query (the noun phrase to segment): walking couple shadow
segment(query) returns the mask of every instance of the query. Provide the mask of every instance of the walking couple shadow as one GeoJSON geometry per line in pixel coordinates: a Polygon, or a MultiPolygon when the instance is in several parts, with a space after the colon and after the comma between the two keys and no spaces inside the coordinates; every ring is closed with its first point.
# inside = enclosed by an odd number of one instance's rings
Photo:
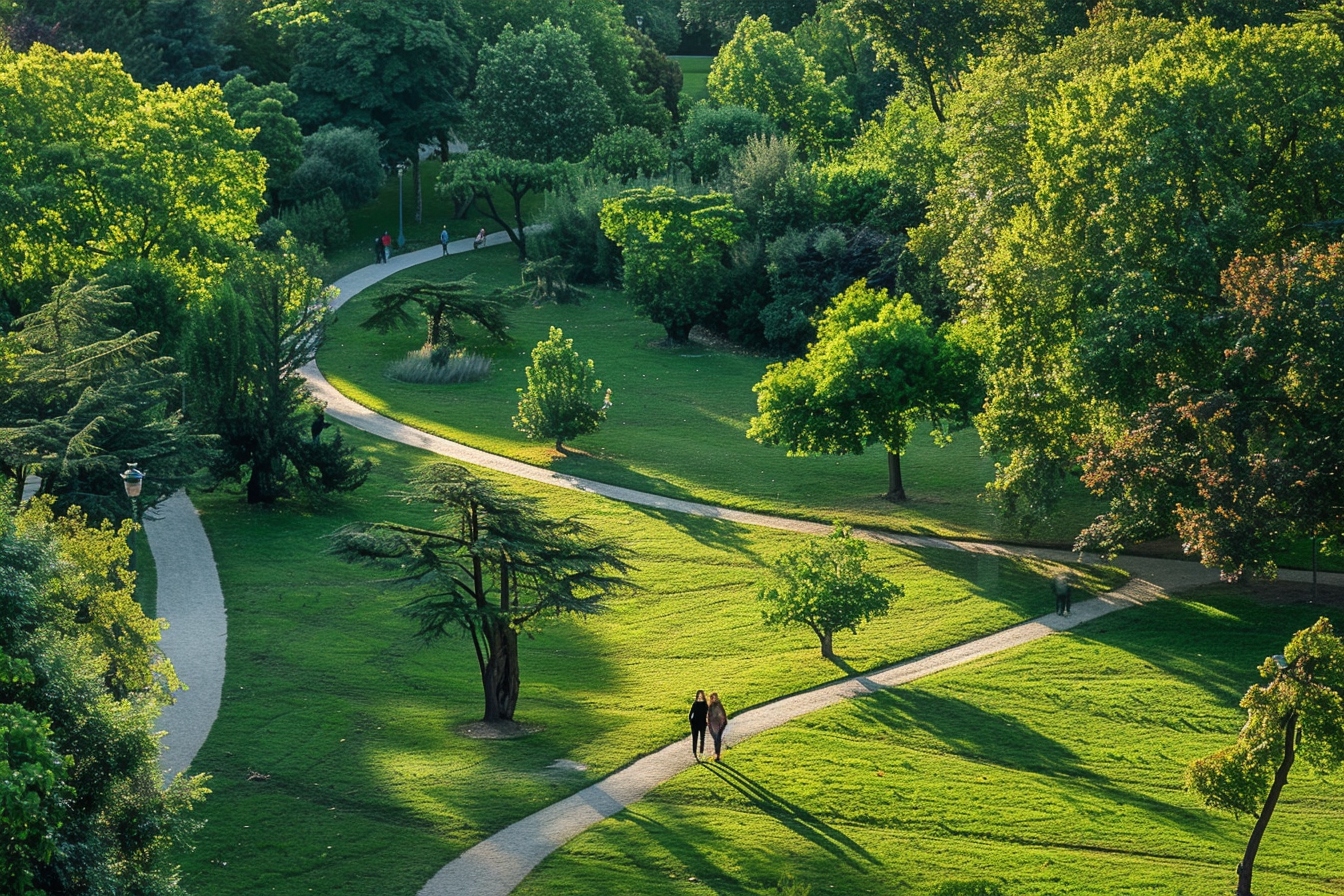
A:
{"type": "Polygon", "coordinates": [[[698,690],[688,716],[691,729],[692,751],[698,762],[705,749],[705,735],[707,730],[712,738],[714,749],[713,762],[720,762],[721,758],[723,734],[729,717],[717,693],[710,693],[707,699],[704,690],[698,690]]]}

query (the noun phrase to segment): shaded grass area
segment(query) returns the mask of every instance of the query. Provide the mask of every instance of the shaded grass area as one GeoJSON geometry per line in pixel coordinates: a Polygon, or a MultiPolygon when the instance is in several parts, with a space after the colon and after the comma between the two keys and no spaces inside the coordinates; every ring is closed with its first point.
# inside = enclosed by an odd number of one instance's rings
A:
{"type": "MultiPolygon", "coordinates": [[[[387,585],[376,571],[341,563],[324,553],[326,535],[350,520],[390,518],[424,524],[428,514],[390,498],[427,455],[346,430],[345,436],[378,466],[365,488],[320,510],[248,508],[237,493],[195,495],[216,555],[229,613],[228,668],[220,714],[192,769],[214,776],[196,851],[181,856],[188,890],[199,895],[272,893],[413,894],[447,860],[483,837],[682,735],[686,705],[697,687],[716,687],[739,709],[839,677],[808,632],[766,630],[754,597],[765,563],[797,542],[796,536],[707,520],[650,514],[598,498],[500,480],[503,487],[538,496],[551,514],[577,514],[605,535],[619,538],[632,550],[640,592],[613,602],[603,616],[552,624],[522,646],[523,687],[517,720],[542,729],[520,740],[483,741],[464,738],[456,730],[481,716],[480,682],[469,645],[456,639],[428,648],[413,640],[411,624],[394,613],[411,595],[387,585]],[[587,773],[550,769],[559,757],[585,763],[587,773]]],[[[837,654],[855,668],[870,669],[980,635],[1051,610],[1050,565],[942,551],[915,552],[874,544],[875,565],[908,589],[893,615],[836,640],[837,654]]],[[[1117,573],[1082,573],[1087,588],[1113,586],[1117,573]]]]}
{"type": "MultiPolygon", "coordinates": [[[[1244,719],[1237,700],[1258,677],[1254,668],[1323,611],[1306,603],[1271,606],[1248,599],[1229,585],[1103,619],[984,661],[808,716],[726,753],[723,766],[702,765],[654,791],[645,801],[578,838],[546,862],[516,891],[521,896],[555,893],[773,893],[782,874],[791,873],[818,894],[928,894],[941,882],[986,879],[999,883],[1007,896],[1083,894],[1173,894],[1219,896],[1230,892],[1252,820],[1211,813],[1181,787],[1187,762],[1232,743],[1244,719]]],[[[1330,781],[1296,768],[1256,862],[1257,894],[1344,894],[1344,797],[1339,774],[1330,781]]]]}
{"type": "MultiPolygon", "coordinates": [[[[453,204],[439,196],[435,188],[443,164],[438,159],[421,162],[423,209],[422,222],[417,224],[414,217],[415,199],[412,176],[409,169],[404,176],[404,230],[406,241],[404,249],[397,249],[398,223],[398,182],[394,171],[387,179],[378,198],[374,202],[349,212],[348,219],[350,238],[346,245],[332,249],[327,253],[326,264],[315,273],[330,282],[373,262],[372,240],[386,231],[393,237],[393,253],[412,251],[437,244],[442,227],[446,224],[452,240],[474,237],[482,226],[491,234],[501,230],[498,224],[479,213],[473,205],[465,218],[456,218],[453,204]]],[[[525,218],[530,224],[543,199],[537,196],[529,196],[524,199],[525,218]]],[[[511,215],[512,203],[502,190],[495,190],[496,206],[511,215]]]]}
{"type": "Polygon", "coordinates": [[[695,101],[708,99],[707,79],[714,57],[710,56],[684,56],[678,55],[669,57],[681,67],[683,75],[683,82],[682,95],[695,101]]]}
{"type": "Polygon", "coordinates": [[[993,459],[983,457],[973,429],[958,433],[949,447],[938,448],[923,430],[914,437],[902,463],[910,501],[897,505],[882,498],[887,483],[886,456],[879,445],[860,456],[788,457],[784,448],[761,445],[746,438],[747,423],[757,408],[753,390],[770,358],[694,344],[677,348],[663,346],[663,329],[635,314],[619,291],[594,289],[582,305],[525,306],[512,311],[513,347],[502,349],[473,339],[468,349],[495,358],[492,375],[480,383],[443,387],[396,383],[385,376],[386,367],[423,343],[421,328],[382,335],[358,326],[370,313],[372,297],[405,278],[448,279],[473,274],[484,291],[517,282],[517,265],[511,248],[500,247],[429,262],[353,298],[338,314],[318,359],[324,373],[339,390],[380,413],[429,432],[556,471],[668,496],[827,522],[839,517],[852,524],[943,536],[1059,544],[1069,542],[1100,510],[1077,483],[1057,518],[1027,535],[1004,525],[978,494],[994,475],[993,459]],[[569,454],[556,454],[547,443],[529,442],[511,426],[531,349],[552,326],[560,326],[582,357],[594,359],[598,377],[613,390],[614,405],[601,431],[572,441],[569,454]]]}

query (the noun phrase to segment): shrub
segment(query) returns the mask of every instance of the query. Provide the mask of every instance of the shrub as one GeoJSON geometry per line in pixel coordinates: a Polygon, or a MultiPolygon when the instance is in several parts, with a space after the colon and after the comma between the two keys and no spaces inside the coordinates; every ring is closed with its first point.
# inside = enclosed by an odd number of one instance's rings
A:
{"type": "Polygon", "coordinates": [[[384,373],[390,378],[409,383],[440,385],[473,382],[484,379],[490,374],[491,359],[459,350],[455,351],[441,345],[433,349],[423,348],[408,353],[404,359],[390,364],[384,373]]]}
{"type": "Polygon", "coordinates": [[[693,178],[701,182],[715,179],[746,145],[749,137],[778,134],[778,128],[768,116],[744,107],[728,105],[715,107],[702,102],[689,110],[682,131],[682,143],[679,155],[681,163],[688,167],[693,178]]]}
{"type": "Polygon", "coordinates": [[[636,126],[625,126],[595,139],[587,161],[597,171],[624,182],[637,178],[655,176],[665,171],[668,165],[668,152],[660,140],[647,129],[636,126]]]}
{"type": "Polygon", "coordinates": [[[316,198],[310,201],[297,203],[279,216],[285,229],[289,231],[301,245],[317,247],[325,251],[346,242],[349,237],[348,219],[344,208],[333,190],[327,188],[316,198]]]}
{"type": "Polygon", "coordinates": [[[570,195],[552,197],[541,217],[546,226],[535,237],[529,237],[534,255],[544,258],[558,256],[566,267],[572,282],[590,284],[614,284],[618,280],[621,267],[620,249],[601,230],[598,215],[604,200],[615,197],[620,191],[620,185],[585,179],[572,184],[570,195]]]}
{"type": "Polygon", "coordinates": [[[307,202],[318,198],[327,190],[331,190],[347,210],[365,204],[377,198],[385,177],[380,158],[378,137],[372,131],[360,128],[327,126],[304,138],[304,160],[292,175],[284,197],[291,201],[307,202]]]}

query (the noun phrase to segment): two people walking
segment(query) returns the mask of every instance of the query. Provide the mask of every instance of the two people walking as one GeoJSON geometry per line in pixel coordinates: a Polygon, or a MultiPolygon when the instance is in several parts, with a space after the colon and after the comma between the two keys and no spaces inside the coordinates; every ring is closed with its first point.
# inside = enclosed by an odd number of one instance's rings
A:
{"type": "Polygon", "coordinates": [[[721,761],[722,739],[728,720],[726,711],[717,693],[712,693],[706,698],[704,690],[698,690],[688,717],[691,728],[693,754],[698,758],[705,750],[705,734],[707,730],[713,739],[715,763],[721,761]]]}

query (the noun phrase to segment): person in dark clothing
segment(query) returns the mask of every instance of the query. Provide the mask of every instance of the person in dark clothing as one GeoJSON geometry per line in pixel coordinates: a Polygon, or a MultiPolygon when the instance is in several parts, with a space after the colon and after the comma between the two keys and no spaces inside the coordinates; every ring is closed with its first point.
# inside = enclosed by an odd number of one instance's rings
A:
{"type": "Polygon", "coordinates": [[[375,263],[382,263],[384,259],[383,256],[383,246],[381,237],[376,237],[373,248],[375,255],[375,263]]]}
{"type": "Polygon", "coordinates": [[[698,759],[700,753],[704,752],[705,736],[707,725],[708,704],[704,690],[698,690],[689,713],[693,754],[698,759]]]}
{"type": "Polygon", "coordinates": [[[1054,578],[1054,591],[1056,599],[1056,615],[1067,615],[1071,608],[1071,587],[1067,575],[1061,574],[1054,578]]]}
{"type": "Polygon", "coordinates": [[[708,700],[707,727],[713,740],[715,751],[714,762],[720,762],[723,735],[728,719],[725,708],[721,702],[717,693],[711,693],[708,700]]]}

